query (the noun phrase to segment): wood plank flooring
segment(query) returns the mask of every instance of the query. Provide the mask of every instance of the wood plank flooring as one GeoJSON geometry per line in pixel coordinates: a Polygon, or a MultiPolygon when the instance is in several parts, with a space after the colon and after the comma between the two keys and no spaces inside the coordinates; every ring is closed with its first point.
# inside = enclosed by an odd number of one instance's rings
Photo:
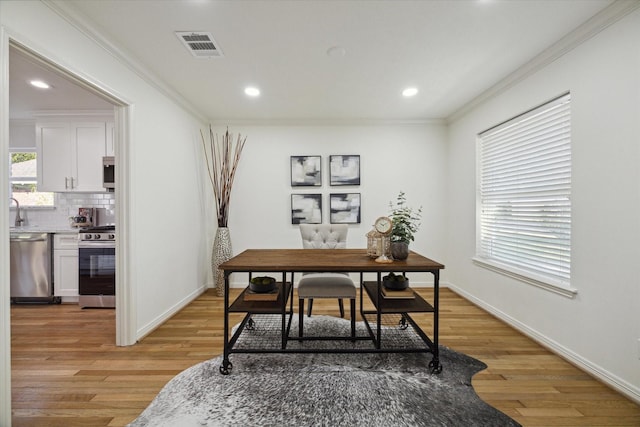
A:
{"type": "MultiPolygon", "coordinates": [[[[223,301],[211,289],[135,346],[115,347],[115,310],[80,309],[75,305],[49,306],[12,306],[12,426],[66,426],[123,426],[136,418],[169,379],[188,367],[222,353],[223,301]]],[[[640,407],[449,290],[441,289],[440,343],[484,361],[489,367],[475,376],[472,383],[481,398],[526,426],[640,426],[640,407]]],[[[314,314],[339,315],[336,300],[315,300],[314,314]]],[[[431,314],[413,316],[426,331],[431,331],[431,314]]],[[[419,291],[428,301],[432,294],[431,288],[419,291]]],[[[238,323],[241,316],[233,315],[230,324],[238,323]]]]}

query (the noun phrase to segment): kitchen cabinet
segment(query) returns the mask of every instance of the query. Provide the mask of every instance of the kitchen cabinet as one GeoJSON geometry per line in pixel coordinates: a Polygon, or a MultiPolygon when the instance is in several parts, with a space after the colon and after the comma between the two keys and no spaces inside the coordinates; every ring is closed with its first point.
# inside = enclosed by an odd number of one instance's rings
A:
{"type": "Polygon", "coordinates": [[[114,122],[106,122],[106,132],[105,155],[107,156],[115,156],[115,126],[114,122]]]}
{"type": "Polygon", "coordinates": [[[45,122],[36,124],[36,142],[38,157],[38,191],[67,192],[104,192],[102,181],[102,159],[105,155],[107,136],[107,122],[45,122]]]}
{"type": "Polygon", "coordinates": [[[54,296],[59,297],[73,297],[77,300],[79,293],[78,283],[79,279],[79,266],[78,235],[75,233],[63,233],[54,235],[54,280],[53,284],[54,288],[54,296]]]}

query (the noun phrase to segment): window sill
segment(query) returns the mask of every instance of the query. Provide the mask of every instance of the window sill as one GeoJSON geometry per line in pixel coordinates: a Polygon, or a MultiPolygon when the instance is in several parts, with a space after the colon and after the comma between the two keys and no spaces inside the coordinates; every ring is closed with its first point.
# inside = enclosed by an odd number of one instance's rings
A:
{"type": "Polygon", "coordinates": [[[517,280],[543,289],[563,296],[569,298],[574,298],[578,291],[577,289],[569,287],[562,286],[542,280],[533,278],[517,272],[499,263],[481,258],[475,257],[471,259],[475,265],[498,273],[517,280]]]}

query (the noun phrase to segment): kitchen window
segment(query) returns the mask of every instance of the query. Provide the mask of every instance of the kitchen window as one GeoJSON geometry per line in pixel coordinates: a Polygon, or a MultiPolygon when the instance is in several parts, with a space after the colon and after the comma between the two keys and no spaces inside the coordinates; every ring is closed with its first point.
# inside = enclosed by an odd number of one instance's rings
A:
{"type": "Polygon", "coordinates": [[[50,192],[39,192],[37,189],[37,153],[34,151],[21,150],[23,151],[12,151],[9,153],[10,159],[10,174],[9,178],[10,188],[10,197],[15,199],[20,203],[20,207],[54,207],[54,193],[50,192]]]}
{"type": "Polygon", "coordinates": [[[479,181],[477,196],[478,203],[476,264],[567,296],[573,296],[575,290],[570,287],[571,260],[571,136],[570,93],[568,93],[506,121],[478,135],[479,147],[478,165],[479,181]]]}

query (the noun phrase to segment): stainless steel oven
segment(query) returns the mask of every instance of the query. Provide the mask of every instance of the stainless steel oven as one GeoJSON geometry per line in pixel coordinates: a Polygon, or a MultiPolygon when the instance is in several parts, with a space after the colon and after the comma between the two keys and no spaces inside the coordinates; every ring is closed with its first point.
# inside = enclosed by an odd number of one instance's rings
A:
{"type": "Polygon", "coordinates": [[[115,243],[116,235],[114,226],[85,228],[79,232],[79,304],[81,308],[92,307],[115,308],[116,263],[115,258],[115,243]]]}

